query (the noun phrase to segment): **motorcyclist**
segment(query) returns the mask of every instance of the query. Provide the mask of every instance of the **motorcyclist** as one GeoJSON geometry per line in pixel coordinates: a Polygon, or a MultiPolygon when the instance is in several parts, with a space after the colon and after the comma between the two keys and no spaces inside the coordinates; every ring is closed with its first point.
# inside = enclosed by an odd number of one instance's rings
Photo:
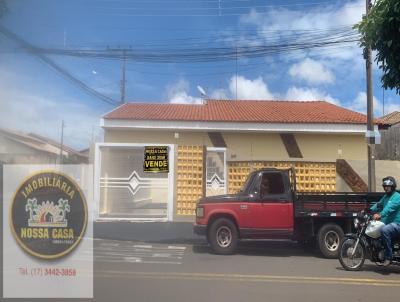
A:
{"type": "Polygon", "coordinates": [[[395,191],[397,185],[394,177],[389,176],[382,179],[382,184],[385,194],[380,200],[370,208],[371,211],[376,212],[373,216],[373,220],[380,220],[386,225],[382,228],[381,233],[382,242],[385,249],[385,259],[382,265],[386,266],[390,264],[392,260],[392,239],[400,235],[400,194],[395,191]]]}

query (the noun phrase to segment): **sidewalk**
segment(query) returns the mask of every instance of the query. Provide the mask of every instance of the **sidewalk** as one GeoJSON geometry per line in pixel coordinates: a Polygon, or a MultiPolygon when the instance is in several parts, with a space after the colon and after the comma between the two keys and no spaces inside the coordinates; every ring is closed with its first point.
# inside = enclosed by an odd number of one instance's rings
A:
{"type": "Polygon", "coordinates": [[[141,222],[119,221],[99,221],[94,223],[94,238],[133,241],[139,241],[143,242],[180,244],[191,243],[189,244],[205,242],[205,238],[194,234],[193,231],[193,224],[190,222],[141,222]]]}

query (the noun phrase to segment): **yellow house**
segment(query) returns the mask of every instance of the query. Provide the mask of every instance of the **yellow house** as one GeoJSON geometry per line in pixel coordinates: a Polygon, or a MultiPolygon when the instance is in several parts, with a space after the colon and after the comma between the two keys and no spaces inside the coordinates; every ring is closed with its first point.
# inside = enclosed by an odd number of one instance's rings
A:
{"type": "Polygon", "coordinates": [[[106,114],[101,121],[104,132],[104,142],[96,145],[95,173],[97,213],[99,219],[192,220],[197,200],[202,196],[237,192],[251,170],[263,167],[296,167],[298,190],[308,192],[347,190],[351,188],[363,188],[362,179],[350,180],[345,188],[338,184],[337,179],[343,169],[349,174],[354,173],[347,162],[351,160],[367,160],[367,148],[365,137],[367,116],[323,101],[307,102],[277,101],[252,101],[208,100],[200,104],[138,103],[127,103],[106,114]],[[168,165],[167,170],[156,172],[157,158],[161,165],[168,165]],[[152,165],[154,172],[146,172],[146,166],[152,165]]]}

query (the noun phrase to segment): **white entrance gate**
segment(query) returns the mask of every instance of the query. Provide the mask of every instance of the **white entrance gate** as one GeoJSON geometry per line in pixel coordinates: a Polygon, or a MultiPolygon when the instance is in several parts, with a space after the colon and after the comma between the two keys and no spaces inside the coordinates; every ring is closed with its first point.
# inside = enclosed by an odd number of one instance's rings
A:
{"type": "Polygon", "coordinates": [[[97,209],[97,219],[117,219],[140,220],[172,220],[173,212],[174,180],[174,145],[142,144],[97,143],[95,153],[95,198],[97,209]],[[144,155],[145,146],[168,146],[169,173],[148,173],[143,171],[144,155]]]}
{"type": "Polygon", "coordinates": [[[206,157],[206,196],[212,196],[219,195],[227,193],[227,181],[226,152],[226,148],[208,147],[206,157]]]}

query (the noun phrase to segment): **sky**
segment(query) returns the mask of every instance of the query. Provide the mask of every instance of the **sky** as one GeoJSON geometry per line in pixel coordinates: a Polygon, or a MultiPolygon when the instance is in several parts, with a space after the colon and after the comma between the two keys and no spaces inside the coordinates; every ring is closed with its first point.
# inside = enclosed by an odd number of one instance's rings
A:
{"type": "MultiPolygon", "coordinates": [[[[330,47],[312,47],[292,50],[284,46],[288,44],[308,45],[334,38],[338,34],[351,31],[353,25],[360,20],[365,11],[365,0],[342,1],[306,0],[263,1],[259,0],[17,0],[6,0],[7,10],[0,18],[0,24],[28,43],[43,50],[41,54],[96,91],[118,102],[121,97],[120,88],[122,60],[114,57],[125,49],[132,54],[126,61],[126,102],[163,102],[201,104],[200,86],[209,98],[218,99],[273,100],[289,100],[300,101],[323,100],[366,114],[366,89],[365,62],[357,42],[340,43],[330,47]],[[231,51],[231,56],[204,60],[204,53],[211,50],[231,51]],[[81,50],[113,54],[114,58],[76,56],[81,50]],[[280,51],[250,55],[265,46],[279,46],[280,51]],[[55,55],[55,50],[64,51],[55,55]]],[[[87,92],[41,60],[38,55],[29,51],[0,33],[0,127],[27,132],[33,132],[59,140],[61,131],[61,120],[65,123],[64,142],[77,149],[85,149],[92,140],[101,141],[100,117],[116,107],[87,92]]],[[[381,72],[374,62],[373,71],[374,112],[377,117],[400,109],[399,96],[393,91],[382,89],[380,81],[381,72]]]]}

